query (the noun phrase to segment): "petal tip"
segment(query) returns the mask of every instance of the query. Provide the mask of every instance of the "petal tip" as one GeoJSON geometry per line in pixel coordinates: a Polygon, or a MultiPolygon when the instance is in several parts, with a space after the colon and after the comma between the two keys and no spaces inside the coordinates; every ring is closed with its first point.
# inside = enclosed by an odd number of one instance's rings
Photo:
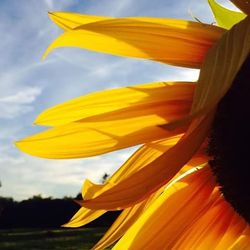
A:
{"type": "Polygon", "coordinates": [[[43,125],[42,118],[41,120],[40,115],[36,117],[32,124],[36,126],[39,125],[43,125]]]}
{"type": "Polygon", "coordinates": [[[48,54],[47,49],[43,55],[42,54],[41,60],[45,60],[47,57],[49,53],[48,54]]]}

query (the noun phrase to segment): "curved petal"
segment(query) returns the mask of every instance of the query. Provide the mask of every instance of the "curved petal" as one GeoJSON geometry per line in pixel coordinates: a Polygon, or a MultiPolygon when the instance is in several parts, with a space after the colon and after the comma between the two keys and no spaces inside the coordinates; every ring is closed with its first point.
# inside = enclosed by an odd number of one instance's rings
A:
{"type": "Polygon", "coordinates": [[[87,224],[96,219],[102,215],[107,211],[105,210],[92,210],[84,208],[80,208],[76,214],[70,219],[71,220],[62,226],[65,227],[73,227],[71,228],[83,226],[87,224]]]}
{"type": "Polygon", "coordinates": [[[85,179],[84,183],[82,187],[82,197],[84,197],[84,199],[91,199],[95,194],[100,192],[106,184],[95,184],[90,181],[91,180],[85,179]]]}
{"type": "Polygon", "coordinates": [[[209,205],[212,202],[210,197],[215,187],[215,183],[211,174],[208,168],[203,168],[182,178],[178,181],[170,185],[140,217],[126,233],[113,249],[162,249],[172,249],[173,244],[193,221],[198,218],[209,205]]]}
{"type": "Polygon", "coordinates": [[[185,165],[198,149],[202,143],[208,132],[213,116],[209,115],[197,125],[197,127],[184,136],[178,143],[152,162],[132,175],[128,177],[93,199],[82,201],[81,205],[93,209],[102,209],[113,210],[127,207],[139,202],[147,197],[160,187],[162,186],[172,179],[179,170],[185,165]]]}
{"type": "Polygon", "coordinates": [[[228,29],[232,28],[232,26],[244,19],[246,16],[244,13],[233,11],[226,8],[219,4],[214,0],[208,0],[210,6],[212,10],[215,17],[216,21],[219,26],[223,28],[228,29]]]}
{"type": "Polygon", "coordinates": [[[80,97],[71,100],[48,109],[41,113],[37,118],[34,123],[40,125],[57,126],[80,120],[83,121],[92,121],[96,122],[105,120],[124,119],[134,116],[138,116],[146,112],[149,113],[159,113],[159,109],[171,109],[178,106],[189,105],[193,99],[193,95],[196,84],[189,82],[157,82],[153,83],[149,83],[131,86],[127,87],[96,92],[80,97]]]}
{"type": "Polygon", "coordinates": [[[88,23],[77,27],[73,30],[65,32],[50,45],[44,55],[45,58],[53,49],[60,47],[77,47],[120,56],[133,57],[152,60],[179,66],[199,68],[208,50],[221,36],[224,32],[224,30],[214,26],[187,21],[172,19],[142,18],[114,18],[106,20],[100,21],[92,23],[88,23]]]}

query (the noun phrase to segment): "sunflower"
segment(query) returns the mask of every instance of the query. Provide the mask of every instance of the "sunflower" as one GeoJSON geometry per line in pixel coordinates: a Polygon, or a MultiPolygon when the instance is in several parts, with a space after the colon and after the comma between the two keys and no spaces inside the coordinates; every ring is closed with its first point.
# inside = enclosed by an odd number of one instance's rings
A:
{"type": "Polygon", "coordinates": [[[29,154],[41,157],[61,159],[93,156],[136,145],[143,144],[103,185],[98,185],[86,180],[82,190],[83,200],[78,202],[82,207],[65,226],[76,227],[84,225],[100,216],[109,210],[122,210],[121,214],[103,237],[93,249],[103,249],[119,240],[113,249],[250,249],[250,210],[248,144],[250,139],[249,130],[249,112],[248,107],[250,88],[248,83],[250,66],[250,1],[232,0],[243,12],[234,12],[223,7],[213,0],[208,1],[214,13],[218,26],[189,21],[161,18],[138,17],[116,18],[59,12],[49,13],[50,18],[65,31],[49,47],[44,56],[57,47],[73,46],[116,55],[140,58],[178,66],[200,69],[200,75],[197,83],[187,82],[154,82],[94,93],[74,99],[46,110],[36,118],[35,124],[53,127],[45,131],[17,142],[18,147],[29,154]]]}

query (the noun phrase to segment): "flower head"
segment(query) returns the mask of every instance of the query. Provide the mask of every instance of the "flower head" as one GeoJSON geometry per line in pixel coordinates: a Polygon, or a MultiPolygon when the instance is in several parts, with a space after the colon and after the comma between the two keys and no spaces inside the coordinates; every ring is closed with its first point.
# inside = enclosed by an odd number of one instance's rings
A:
{"type": "MultiPolygon", "coordinates": [[[[111,54],[152,60],[174,65],[201,69],[198,83],[182,82],[157,82],[100,92],[77,98],[46,110],[36,119],[35,123],[53,127],[45,131],[24,139],[16,144],[22,150],[36,156],[51,158],[75,158],[92,156],[139,144],[143,144],[105,184],[97,185],[85,180],[82,192],[83,200],[78,202],[82,207],[66,226],[74,227],[83,225],[100,216],[108,210],[124,210],[100,242],[94,248],[102,249],[120,239],[114,249],[188,249],[192,247],[196,249],[242,249],[249,241],[249,216],[239,192],[245,191],[242,199],[249,199],[249,192],[245,190],[248,185],[237,186],[250,175],[246,167],[242,175],[241,168],[231,164],[229,171],[221,152],[225,155],[225,144],[230,144],[230,140],[224,140],[228,135],[222,121],[220,113],[227,115],[225,101],[235,88],[237,93],[243,91],[238,83],[244,80],[249,69],[250,33],[249,1],[233,1],[244,13],[228,11],[213,0],[208,0],[220,27],[189,21],[171,19],[138,17],[122,18],[101,17],[62,12],[50,13],[51,19],[66,31],[53,42],[46,52],[45,56],[55,48],[69,46],[74,46],[111,54]],[[234,185],[229,190],[230,183],[235,177],[234,185]],[[221,143],[222,147],[216,147],[221,143]]],[[[245,82],[243,99],[250,95],[249,88],[245,82]]]]}

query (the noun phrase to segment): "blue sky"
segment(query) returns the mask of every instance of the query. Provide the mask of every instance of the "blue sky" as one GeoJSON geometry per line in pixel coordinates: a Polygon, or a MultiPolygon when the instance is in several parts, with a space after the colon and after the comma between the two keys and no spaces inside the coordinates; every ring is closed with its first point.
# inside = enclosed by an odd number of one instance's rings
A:
{"type": "MultiPolygon", "coordinates": [[[[145,82],[175,80],[197,80],[198,71],[172,67],[147,61],[110,56],[73,48],[59,49],[53,52],[45,61],[41,61],[41,56],[51,41],[59,35],[61,31],[51,23],[47,15],[47,11],[73,11],[98,15],[123,16],[156,16],[188,19],[192,19],[190,12],[204,22],[212,23],[213,19],[206,0],[181,0],[177,1],[167,0],[115,0],[0,0],[0,9],[0,98],[0,178],[2,185],[0,192],[0,196],[11,196],[18,200],[27,198],[38,193],[45,197],[49,196],[60,197],[67,195],[76,195],[80,190],[84,179],[89,178],[94,181],[99,181],[105,172],[111,173],[121,165],[136,148],[125,150],[86,159],[68,160],[47,160],[28,156],[16,149],[12,142],[42,129],[32,125],[33,120],[44,109],[60,102],[94,91],[145,82]]],[[[231,6],[227,1],[219,1],[226,5],[231,6]]]]}

